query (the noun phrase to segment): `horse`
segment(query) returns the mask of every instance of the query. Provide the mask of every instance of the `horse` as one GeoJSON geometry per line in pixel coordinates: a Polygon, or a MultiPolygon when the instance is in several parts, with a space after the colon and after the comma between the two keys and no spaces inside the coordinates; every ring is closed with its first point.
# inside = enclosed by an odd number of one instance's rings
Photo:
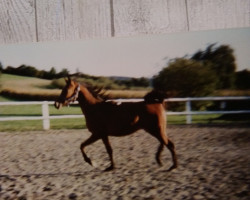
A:
{"type": "Polygon", "coordinates": [[[140,129],[143,129],[157,139],[160,144],[156,153],[155,158],[158,164],[163,166],[160,157],[165,145],[171,153],[173,164],[167,171],[177,168],[177,157],[175,151],[175,145],[168,137],[166,133],[166,116],[164,106],[164,97],[155,92],[150,92],[144,97],[144,101],[134,102],[128,102],[118,103],[114,101],[106,100],[99,98],[88,87],[73,80],[68,76],[65,80],[66,84],[57,100],[56,100],[54,105],[58,110],[63,106],[67,106],[71,103],[77,100],[86,119],[86,125],[88,129],[92,134],[87,140],[80,144],[80,148],[83,158],[88,164],[92,165],[92,161],[86,154],[84,150],[86,146],[90,145],[100,139],[102,140],[110,159],[110,166],[105,169],[105,171],[109,171],[115,169],[115,164],[113,158],[113,152],[108,136],[125,136],[133,133],[140,129]]]}

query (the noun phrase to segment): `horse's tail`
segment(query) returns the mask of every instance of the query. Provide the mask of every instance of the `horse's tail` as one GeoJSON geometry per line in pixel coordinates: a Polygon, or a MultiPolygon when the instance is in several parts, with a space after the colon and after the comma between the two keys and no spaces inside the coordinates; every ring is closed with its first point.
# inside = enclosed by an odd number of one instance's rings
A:
{"type": "Polygon", "coordinates": [[[144,101],[147,103],[163,103],[165,98],[167,97],[166,93],[165,93],[161,91],[155,90],[150,91],[152,92],[147,93],[144,97],[144,101]]]}

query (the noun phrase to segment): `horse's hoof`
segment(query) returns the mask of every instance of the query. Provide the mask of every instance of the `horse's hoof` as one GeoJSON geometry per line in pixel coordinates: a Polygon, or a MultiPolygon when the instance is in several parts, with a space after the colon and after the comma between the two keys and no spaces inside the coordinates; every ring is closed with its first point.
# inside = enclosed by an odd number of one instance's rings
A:
{"type": "Polygon", "coordinates": [[[90,165],[93,166],[92,161],[88,158],[86,158],[85,161],[86,162],[90,165]]]}
{"type": "Polygon", "coordinates": [[[157,165],[158,163],[159,167],[162,167],[163,165],[161,161],[159,160],[157,160],[157,165]]]}
{"type": "Polygon", "coordinates": [[[103,171],[106,172],[111,171],[115,168],[112,166],[111,166],[107,168],[103,171]]]}
{"type": "Polygon", "coordinates": [[[171,166],[167,171],[168,172],[172,171],[174,169],[178,167],[175,165],[171,166]]]}

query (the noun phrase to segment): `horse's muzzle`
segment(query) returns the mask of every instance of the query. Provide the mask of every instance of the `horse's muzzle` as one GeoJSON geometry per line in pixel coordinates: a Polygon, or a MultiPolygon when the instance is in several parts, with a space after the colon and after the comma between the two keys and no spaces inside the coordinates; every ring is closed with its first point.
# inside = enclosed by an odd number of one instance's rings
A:
{"type": "Polygon", "coordinates": [[[55,102],[54,104],[55,108],[59,109],[64,105],[60,102],[56,101],[55,102]]]}

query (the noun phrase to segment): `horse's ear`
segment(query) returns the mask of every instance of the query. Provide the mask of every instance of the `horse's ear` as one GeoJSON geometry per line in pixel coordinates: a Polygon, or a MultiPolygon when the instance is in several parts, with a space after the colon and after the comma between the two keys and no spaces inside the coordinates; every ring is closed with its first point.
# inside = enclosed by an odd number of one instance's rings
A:
{"type": "Polygon", "coordinates": [[[71,79],[69,75],[65,78],[64,78],[66,83],[69,84],[71,81],[71,79]]]}
{"type": "Polygon", "coordinates": [[[69,75],[67,76],[68,80],[69,84],[71,81],[71,79],[69,75]]]}
{"type": "Polygon", "coordinates": [[[66,77],[64,77],[65,82],[68,83],[68,81],[66,77]]]}

